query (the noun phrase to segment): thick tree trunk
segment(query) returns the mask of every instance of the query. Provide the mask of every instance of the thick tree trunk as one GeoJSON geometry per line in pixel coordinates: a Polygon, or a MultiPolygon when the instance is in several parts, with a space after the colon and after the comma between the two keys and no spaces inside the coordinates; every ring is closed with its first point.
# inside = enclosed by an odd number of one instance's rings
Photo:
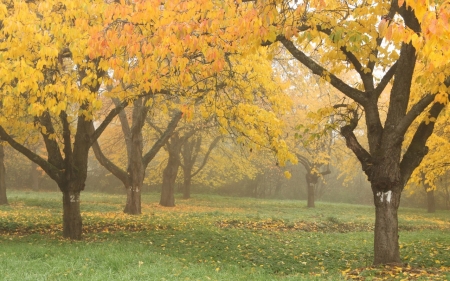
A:
{"type": "Polygon", "coordinates": [[[436,209],[435,201],[434,190],[428,190],[427,193],[427,212],[430,213],[435,213],[436,209]]]}
{"type": "Polygon", "coordinates": [[[6,191],[6,171],[4,163],[4,149],[3,145],[0,145],[0,205],[4,205],[8,204],[7,196],[6,191]]]}
{"type": "Polygon", "coordinates": [[[174,167],[169,167],[169,166],[165,168],[163,175],[162,191],[161,192],[160,205],[167,207],[174,207],[175,205],[174,192],[175,188],[176,172],[174,176],[174,170],[173,172],[174,167]],[[172,170],[173,171],[168,171],[168,170],[172,170]]]}
{"type": "Polygon", "coordinates": [[[160,201],[160,205],[167,207],[171,207],[175,206],[175,200],[174,196],[175,190],[175,185],[179,167],[180,167],[180,157],[181,147],[187,136],[180,138],[179,134],[176,133],[171,136],[170,140],[167,144],[167,148],[169,155],[167,165],[163,172],[163,178],[161,196],[160,201]]]}
{"type": "Polygon", "coordinates": [[[179,154],[173,155],[169,155],[169,159],[166,167],[163,172],[163,178],[162,189],[161,194],[160,205],[168,207],[172,207],[175,206],[174,191],[175,193],[175,184],[179,166],[179,154]]]}
{"type": "Polygon", "coordinates": [[[141,213],[141,186],[137,186],[133,187],[131,186],[127,188],[127,197],[126,204],[124,209],[124,213],[136,215],[141,213]]]}
{"type": "Polygon", "coordinates": [[[191,188],[191,178],[190,174],[186,174],[185,172],[184,176],[183,189],[183,199],[188,199],[190,198],[191,188]]]}
{"type": "Polygon", "coordinates": [[[73,240],[80,240],[82,233],[82,221],[80,211],[80,191],[64,191],[63,194],[63,235],[65,238],[69,238],[73,240]]]}
{"type": "Polygon", "coordinates": [[[374,265],[385,264],[397,264],[401,262],[400,257],[399,246],[398,223],[398,218],[397,211],[399,206],[401,194],[400,192],[395,192],[390,190],[386,192],[374,192],[374,200],[376,212],[375,225],[374,248],[374,265]]]}

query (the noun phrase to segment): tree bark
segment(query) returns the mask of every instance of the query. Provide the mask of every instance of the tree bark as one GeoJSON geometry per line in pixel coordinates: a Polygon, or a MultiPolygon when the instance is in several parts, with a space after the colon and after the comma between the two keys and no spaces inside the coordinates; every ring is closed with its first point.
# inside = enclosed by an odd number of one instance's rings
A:
{"type": "Polygon", "coordinates": [[[80,191],[63,191],[63,235],[65,238],[69,238],[73,240],[80,240],[82,235],[82,221],[80,211],[80,191]]]}
{"type": "Polygon", "coordinates": [[[7,205],[8,203],[6,191],[6,171],[4,163],[4,146],[0,144],[0,205],[7,205]]]}
{"type": "Polygon", "coordinates": [[[308,183],[307,192],[307,207],[310,208],[315,208],[315,184],[314,184],[310,182],[308,183]]]}
{"type": "Polygon", "coordinates": [[[170,139],[170,143],[167,144],[169,154],[169,158],[166,167],[163,172],[163,177],[162,188],[161,192],[160,205],[167,207],[171,207],[175,206],[175,201],[174,197],[175,189],[175,184],[178,171],[180,164],[180,153],[182,142],[177,132],[170,139]]]}
{"type": "Polygon", "coordinates": [[[397,212],[400,202],[401,192],[397,192],[390,190],[386,192],[374,192],[374,199],[376,212],[375,223],[374,250],[374,265],[385,264],[397,264],[401,262],[399,250],[398,231],[398,217],[397,212]]]}
{"type": "Polygon", "coordinates": [[[163,172],[163,178],[161,196],[160,201],[160,205],[167,207],[174,207],[175,205],[174,193],[175,189],[175,183],[178,171],[179,166],[179,162],[173,157],[169,156],[169,160],[167,165],[163,172]]]}
{"type": "Polygon", "coordinates": [[[141,186],[130,186],[127,190],[127,198],[125,207],[123,212],[129,214],[141,214],[141,186]]]}
{"type": "Polygon", "coordinates": [[[436,209],[435,201],[434,190],[428,190],[427,193],[427,212],[430,213],[435,213],[436,209]]]}
{"type": "Polygon", "coordinates": [[[184,173],[183,190],[183,199],[188,199],[190,198],[191,188],[191,177],[190,173],[184,173]]]}

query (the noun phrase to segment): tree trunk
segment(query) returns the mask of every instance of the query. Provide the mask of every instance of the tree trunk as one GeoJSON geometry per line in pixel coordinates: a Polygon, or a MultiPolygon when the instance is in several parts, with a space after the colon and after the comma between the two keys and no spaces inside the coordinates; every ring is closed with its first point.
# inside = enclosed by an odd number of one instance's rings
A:
{"type": "Polygon", "coordinates": [[[170,140],[167,144],[167,149],[169,155],[167,165],[163,172],[162,193],[161,191],[160,205],[168,207],[172,207],[175,206],[175,201],[174,197],[176,180],[180,163],[180,155],[181,149],[183,142],[187,139],[186,135],[181,138],[177,132],[171,136],[170,140]]]}
{"type": "Polygon", "coordinates": [[[64,191],[63,194],[63,235],[65,238],[69,238],[73,240],[80,240],[82,233],[82,221],[80,211],[80,191],[64,191]]]}
{"type": "Polygon", "coordinates": [[[401,263],[399,250],[398,219],[397,211],[400,203],[401,192],[397,192],[390,190],[386,192],[374,192],[374,200],[376,212],[375,225],[374,248],[374,265],[385,264],[397,264],[401,263]]]}
{"type": "Polygon", "coordinates": [[[315,185],[312,183],[308,183],[308,188],[307,193],[308,198],[307,199],[307,207],[310,208],[315,208],[315,185]]]}
{"type": "Polygon", "coordinates": [[[317,176],[316,176],[309,173],[306,174],[307,190],[307,207],[310,208],[315,208],[315,185],[317,182],[317,176]]]}
{"type": "Polygon", "coordinates": [[[169,157],[169,162],[163,173],[163,179],[161,195],[160,201],[160,205],[167,207],[171,207],[175,206],[174,192],[175,188],[175,183],[178,170],[178,164],[170,163],[170,159],[169,157]]]}
{"type": "Polygon", "coordinates": [[[188,174],[185,173],[184,175],[183,190],[183,199],[188,199],[190,198],[191,188],[191,178],[190,173],[188,174]]]}
{"type": "Polygon", "coordinates": [[[8,204],[7,196],[6,191],[6,171],[4,163],[4,149],[3,145],[0,145],[0,205],[4,205],[8,204]]]}
{"type": "Polygon", "coordinates": [[[428,190],[427,193],[427,209],[428,213],[435,213],[436,209],[435,201],[434,190],[428,190]]]}
{"type": "Polygon", "coordinates": [[[140,185],[133,187],[131,186],[127,188],[127,197],[126,204],[124,209],[124,213],[136,215],[141,213],[141,191],[142,187],[140,185]]]}

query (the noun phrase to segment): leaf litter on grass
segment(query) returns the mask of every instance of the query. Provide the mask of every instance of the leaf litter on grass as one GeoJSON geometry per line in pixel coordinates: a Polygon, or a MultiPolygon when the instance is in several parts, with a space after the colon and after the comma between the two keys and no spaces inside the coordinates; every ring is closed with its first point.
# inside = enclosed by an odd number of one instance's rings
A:
{"type": "Polygon", "coordinates": [[[343,276],[348,280],[362,281],[369,280],[398,280],[402,281],[417,280],[423,280],[446,281],[450,276],[450,267],[428,268],[413,267],[409,265],[386,265],[382,266],[375,266],[359,268],[352,270],[349,269],[342,271],[343,276]]]}

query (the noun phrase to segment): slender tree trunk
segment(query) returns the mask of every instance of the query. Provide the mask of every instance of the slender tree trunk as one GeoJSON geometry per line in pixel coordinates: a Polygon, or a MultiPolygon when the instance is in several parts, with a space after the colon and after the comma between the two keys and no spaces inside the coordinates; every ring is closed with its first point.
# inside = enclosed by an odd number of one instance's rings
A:
{"type": "Polygon", "coordinates": [[[63,194],[63,235],[65,238],[69,238],[73,240],[80,240],[82,233],[82,221],[80,211],[80,191],[64,191],[63,194]]]}
{"type": "Polygon", "coordinates": [[[427,193],[427,209],[428,213],[435,213],[436,209],[435,201],[434,190],[428,190],[427,193]]]}
{"type": "Polygon", "coordinates": [[[310,208],[315,208],[315,184],[317,183],[317,179],[316,176],[312,175],[311,174],[307,172],[306,176],[307,190],[307,207],[310,208]]]}
{"type": "Polygon", "coordinates": [[[7,196],[6,191],[6,171],[4,163],[4,149],[3,145],[0,145],[0,205],[4,205],[8,204],[7,196]]]}
{"type": "Polygon", "coordinates": [[[310,208],[315,208],[315,185],[312,183],[308,183],[308,192],[307,197],[308,195],[307,202],[307,207],[310,208]]]}
{"type": "Polygon", "coordinates": [[[400,203],[401,192],[397,192],[390,190],[386,192],[374,192],[374,199],[376,212],[375,225],[374,248],[374,265],[385,264],[397,264],[401,262],[399,250],[398,219],[397,211],[400,203]]]}

